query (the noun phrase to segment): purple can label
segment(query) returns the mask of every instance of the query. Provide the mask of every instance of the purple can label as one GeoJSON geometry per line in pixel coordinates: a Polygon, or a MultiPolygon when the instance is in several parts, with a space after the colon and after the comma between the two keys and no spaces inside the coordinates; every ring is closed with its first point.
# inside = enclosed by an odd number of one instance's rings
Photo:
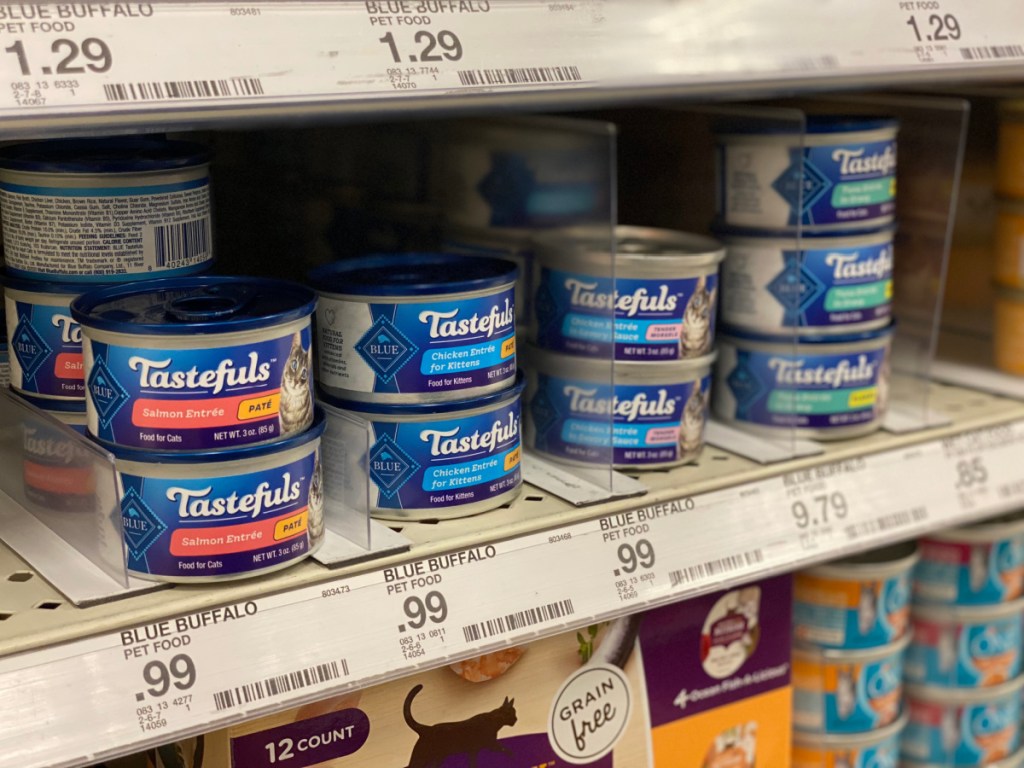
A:
{"type": "Polygon", "coordinates": [[[717,273],[694,278],[651,279],[607,278],[542,268],[535,297],[536,323],[536,342],[539,347],[556,352],[610,358],[613,344],[612,315],[614,310],[614,359],[638,361],[687,359],[707,354],[711,349],[715,331],[717,273]]]}
{"type": "Polygon", "coordinates": [[[223,448],[277,440],[304,431],[313,421],[313,383],[309,326],[299,331],[244,345],[213,348],[158,349],[117,345],[86,338],[85,347],[89,371],[86,390],[89,432],[102,440],[120,446],[161,450],[183,450],[223,448]]]}
{"type": "Polygon", "coordinates": [[[615,385],[583,381],[566,376],[538,374],[529,398],[533,448],[560,459],[582,462],[630,466],[679,462],[695,456],[702,447],[710,387],[710,377],[671,384],[615,385]]]}
{"type": "Polygon", "coordinates": [[[122,496],[120,507],[129,571],[154,577],[203,578],[251,573],[304,557],[319,543],[324,533],[322,468],[315,443],[304,456],[280,465],[230,476],[209,477],[194,469],[195,478],[184,471],[178,478],[154,478],[121,470],[122,496]]]}
{"type": "Polygon", "coordinates": [[[412,303],[366,303],[321,295],[317,307],[318,379],[327,390],[346,393],[411,395],[452,392],[456,393],[488,387],[496,390],[513,381],[516,374],[516,353],[514,283],[487,296],[457,299],[434,299],[412,303]]]}
{"type": "MultiPolygon", "coordinates": [[[[84,397],[82,342],[82,329],[73,321],[67,304],[53,305],[14,300],[9,293],[5,299],[8,336],[10,340],[10,385],[16,390],[39,397],[58,399],[80,399],[84,397]]],[[[74,296],[67,294],[68,304],[74,296]]]]}
{"type": "MultiPolygon", "coordinates": [[[[348,708],[323,715],[232,738],[230,742],[232,765],[247,768],[269,768],[283,764],[293,768],[306,768],[342,758],[357,752],[365,745],[371,730],[370,718],[359,708],[348,708]]],[[[327,672],[338,672],[331,669],[336,662],[326,664],[327,672]]]]}

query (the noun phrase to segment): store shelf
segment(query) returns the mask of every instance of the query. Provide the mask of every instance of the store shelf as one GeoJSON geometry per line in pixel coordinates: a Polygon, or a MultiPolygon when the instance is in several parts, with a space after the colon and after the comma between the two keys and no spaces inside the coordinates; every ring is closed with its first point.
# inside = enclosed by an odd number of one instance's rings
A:
{"type": "Polygon", "coordinates": [[[910,434],[881,434],[827,446],[823,455],[763,467],[716,449],[708,449],[698,465],[642,475],[648,495],[578,509],[529,487],[512,505],[465,521],[406,525],[401,532],[415,542],[410,553],[333,572],[311,562],[259,580],[171,589],[83,609],[72,608],[10,551],[0,550],[0,720],[0,766],[69,766],[139,748],[471,655],[786,570],[1010,509],[1024,502],[1024,403],[954,387],[931,385],[931,406],[953,419],[948,426],[910,434]]]}
{"type": "Polygon", "coordinates": [[[1024,69],[1024,39],[1004,22],[1020,11],[1014,0],[943,0],[940,14],[893,1],[801,3],[796,0],[578,0],[561,4],[540,0],[362,2],[331,0],[169,2],[146,4],[14,4],[0,16],[0,30],[7,42],[0,84],[0,136],[9,137],[140,129],[164,129],[362,116],[378,119],[398,113],[456,112],[493,107],[555,107],[681,96],[740,95],[819,88],[1018,78],[1024,69]],[[164,45],[174,39],[173,55],[164,45]]]}

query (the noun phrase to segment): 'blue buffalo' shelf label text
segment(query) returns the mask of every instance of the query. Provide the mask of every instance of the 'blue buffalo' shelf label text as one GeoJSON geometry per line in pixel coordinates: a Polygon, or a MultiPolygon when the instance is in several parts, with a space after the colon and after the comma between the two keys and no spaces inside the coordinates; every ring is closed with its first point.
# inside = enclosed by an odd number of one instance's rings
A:
{"type": "Polygon", "coordinates": [[[171,479],[145,477],[122,471],[121,516],[130,572],[157,577],[204,578],[248,573],[273,567],[306,555],[318,544],[323,534],[323,495],[310,493],[310,486],[322,487],[320,480],[314,480],[314,474],[321,472],[318,453],[313,445],[307,455],[284,465],[226,477],[183,477],[171,479]]]}
{"type": "Polygon", "coordinates": [[[722,349],[719,359],[727,396],[718,399],[718,412],[725,418],[771,427],[828,428],[852,426],[874,422],[885,410],[888,387],[887,353],[884,348],[844,354],[814,354],[810,351],[802,355],[731,349],[722,349]]]}
{"type": "Polygon", "coordinates": [[[72,320],[68,306],[56,306],[15,301],[8,297],[5,301],[10,349],[10,372],[11,384],[14,389],[43,398],[64,399],[80,399],[84,397],[84,376],[82,352],[82,329],[72,320]]]}
{"type": "Polygon", "coordinates": [[[344,301],[321,295],[317,311],[319,380],[324,387],[345,392],[411,394],[472,390],[485,387],[496,389],[513,382],[516,372],[516,353],[514,287],[510,285],[487,297],[397,304],[344,301]]]}
{"type": "Polygon", "coordinates": [[[381,509],[407,510],[462,506],[487,500],[513,490],[521,484],[521,421],[520,402],[516,400],[486,413],[427,422],[396,423],[372,422],[374,441],[369,454],[369,470],[373,507],[381,509]]]}
{"type": "Polygon", "coordinates": [[[310,331],[307,327],[298,332],[250,344],[209,349],[151,349],[116,345],[86,339],[86,351],[90,369],[86,387],[89,431],[102,440],[122,446],[160,450],[183,450],[221,448],[278,440],[303,431],[313,422],[313,398],[310,331]]]}
{"type": "Polygon", "coordinates": [[[700,356],[710,351],[714,334],[717,275],[663,280],[595,277],[545,268],[540,273],[535,302],[537,320],[536,343],[541,348],[562,353],[610,358],[612,343],[612,313],[614,309],[614,337],[615,359],[636,361],[675,360],[700,356]]]}
{"type": "Polygon", "coordinates": [[[536,389],[530,398],[529,406],[533,429],[533,445],[537,450],[557,458],[581,462],[630,466],[679,462],[696,455],[702,445],[710,386],[710,376],[698,381],[655,385],[617,385],[590,383],[538,373],[536,389]]]}

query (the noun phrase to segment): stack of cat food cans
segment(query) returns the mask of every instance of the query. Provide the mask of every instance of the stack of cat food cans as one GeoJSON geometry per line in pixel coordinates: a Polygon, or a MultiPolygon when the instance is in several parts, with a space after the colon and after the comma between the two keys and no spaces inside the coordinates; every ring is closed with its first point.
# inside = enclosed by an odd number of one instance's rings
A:
{"type": "Polygon", "coordinates": [[[369,489],[368,509],[374,517],[404,521],[438,520],[480,513],[513,500],[521,490],[521,398],[523,383],[517,369],[515,288],[518,275],[517,264],[502,259],[443,253],[407,253],[363,256],[328,264],[311,271],[307,281],[319,293],[316,327],[319,399],[330,423],[325,440],[325,466],[328,496],[344,498],[358,508],[363,485],[369,489]]]}
{"type": "Polygon", "coordinates": [[[793,768],[868,768],[872,766],[897,766],[901,734],[906,722],[903,700],[904,655],[910,640],[910,606],[911,574],[918,557],[915,544],[900,544],[798,573],[795,578],[793,674],[794,698],[793,768]]]}
{"type": "Polygon", "coordinates": [[[918,768],[937,766],[1020,766],[1024,760],[1021,748],[1022,624],[1024,585],[1024,515],[1019,513],[930,536],[921,542],[921,560],[914,575],[912,620],[913,638],[905,664],[910,719],[902,740],[903,767],[918,768]]]}
{"type": "Polygon", "coordinates": [[[725,251],[714,239],[673,231],[621,226],[562,230],[537,238],[530,351],[524,356],[527,373],[527,447],[557,461],[643,470],[673,466],[696,460],[702,449],[711,387],[719,265],[725,251]]]}
{"type": "Polygon", "coordinates": [[[1004,102],[1000,116],[996,176],[996,221],[994,243],[996,295],[994,333],[994,363],[1001,369],[1017,375],[1024,375],[1024,100],[1004,102]]]}
{"type": "Polygon", "coordinates": [[[887,406],[891,323],[897,122],[884,118],[809,116],[805,131],[762,124],[724,127],[717,136],[719,168],[718,226],[729,251],[722,268],[721,336],[716,373],[715,414],[723,420],[767,435],[792,434],[819,439],[837,439],[863,434],[879,427],[887,406]]]}

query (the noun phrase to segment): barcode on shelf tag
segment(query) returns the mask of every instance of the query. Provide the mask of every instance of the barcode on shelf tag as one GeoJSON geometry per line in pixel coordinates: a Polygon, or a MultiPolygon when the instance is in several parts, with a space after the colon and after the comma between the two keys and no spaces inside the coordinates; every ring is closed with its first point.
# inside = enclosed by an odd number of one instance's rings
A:
{"type": "Polygon", "coordinates": [[[996,46],[963,47],[959,49],[962,58],[967,61],[988,60],[995,60],[1013,58],[1024,58],[1024,46],[1013,44],[1008,45],[996,46]]]}
{"type": "Polygon", "coordinates": [[[874,519],[859,522],[848,525],[844,529],[848,539],[854,540],[879,534],[888,534],[924,521],[928,519],[928,513],[926,507],[920,506],[907,510],[903,510],[878,517],[874,519]]]}
{"type": "Polygon", "coordinates": [[[552,67],[529,67],[489,69],[461,70],[457,73],[461,84],[468,86],[488,86],[575,83],[584,81],[579,69],[575,66],[556,66],[552,67]]]}
{"type": "Polygon", "coordinates": [[[673,570],[669,574],[671,587],[673,588],[683,585],[688,585],[748,567],[760,564],[764,561],[764,553],[762,549],[755,549],[740,554],[732,555],[680,569],[673,570]]]}
{"type": "Polygon", "coordinates": [[[348,660],[342,659],[321,664],[216,692],[213,696],[216,710],[221,711],[300,689],[349,676],[348,660]]]}
{"type": "Polygon", "coordinates": [[[261,78],[235,77],[226,79],[138,82],[104,84],[103,90],[106,101],[111,102],[154,101],[193,99],[226,98],[250,96],[261,96],[265,93],[261,78]]]}
{"type": "Polygon", "coordinates": [[[574,607],[571,599],[564,599],[555,602],[493,618],[477,623],[464,626],[463,630],[465,642],[477,642],[486,638],[522,629],[542,623],[571,616],[575,613],[574,607]]]}

